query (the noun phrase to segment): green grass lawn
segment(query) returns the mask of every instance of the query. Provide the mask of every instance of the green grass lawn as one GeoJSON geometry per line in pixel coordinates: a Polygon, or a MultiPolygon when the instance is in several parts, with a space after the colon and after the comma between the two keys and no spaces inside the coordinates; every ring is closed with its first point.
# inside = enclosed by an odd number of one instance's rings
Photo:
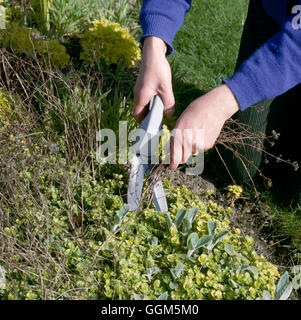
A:
{"type": "Polygon", "coordinates": [[[203,91],[207,91],[220,84],[222,78],[230,76],[233,72],[238,52],[241,34],[247,11],[248,0],[230,0],[226,2],[215,0],[204,0],[202,1],[192,1],[192,5],[191,9],[186,15],[184,23],[182,27],[177,34],[174,42],[174,46],[176,51],[174,55],[170,57],[173,73],[181,75],[181,80],[186,84],[191,84],[203,91]]]}

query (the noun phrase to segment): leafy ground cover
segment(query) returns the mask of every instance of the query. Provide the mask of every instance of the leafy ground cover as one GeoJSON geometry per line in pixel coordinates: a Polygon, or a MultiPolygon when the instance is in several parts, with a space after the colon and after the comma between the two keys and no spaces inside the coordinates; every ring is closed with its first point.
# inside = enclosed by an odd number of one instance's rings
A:
{"type": "MultiPolygon", "coordinates": [[[[175,54],[170,59],[175,80],[175,94],[179,102],[177,114],[194,98],[220,84],[222,78],[230,76],[233,72],[243,26],[247,11],[248,1],[227,1],[226,5],[218,1],[205,1],[199,2],[192,2],[192,9],[188,14],[182,27],[175,38],[175,54]]],[[[283,267],[293,268],[294,265],[300,265],[300,236],[301,232],[300,225],[300,205],[292,206],[280,203],[265,185],[260,182],[256,185],[260,190],[258,198],[252,186],[245,185],[244,199],[240,205],[238,217],[238,222],[241,228],[248,230],[249,234],[256,237],[258,245],[263,240],[274,254],[269,253],[283,267]],[[250,221],[253,227],[249,230],[250,221]]],[[[224,183],[220,181],[210,173],[207,178],[213,180],[220,188],[224,187],[224,183]]],[[[206,167],[210,172],[210,161],[206,167]]],[[[206,168],[204,174],[207,175],[206,168]]]]}
{"type": "MultiPolygon", "coordinates": [[[[8,28],[0,33],[1,78],[0,107],[0,173],[0,299],[7,299],[244,299],[287,299],[292,289],[299,288],[300,270],[289,266],[298,264],[300,257],[300,236],[299,209],[283,208],[277,205],[268,190],[263,189],[255,202],[253,188],[233,186],[221,188],[206,184],[202,178],[187,179],[180,171],[172,175],[166,171],[165,185],[170,210],[167,215],[155,211],[151,204],[149,190],[145,188],[143,206],[136,212],[130,212],[125,204],[129,165],[101,165],[96,158],[96,131],[102,128],[110,128],[117,132],[119,120],[128,120],[128,130],[138,127],[132,117],[132,92],[139,65],[138,41],[140,32],[138,24],[140,1],[79,1],[84,9],[80,13],[72,1],[34,1],[4,1],[8,14],[8,28]]],[[[170,59],[174,76],[174,88],[177,101],[177,115],[196,96],[219,84],[221,78],[230,75],[233,70],[243,23],[246,15],[247,1],[231,0],[225,5],[218,1],[196,1],[175,41],[176,53],[170,59]]]]}

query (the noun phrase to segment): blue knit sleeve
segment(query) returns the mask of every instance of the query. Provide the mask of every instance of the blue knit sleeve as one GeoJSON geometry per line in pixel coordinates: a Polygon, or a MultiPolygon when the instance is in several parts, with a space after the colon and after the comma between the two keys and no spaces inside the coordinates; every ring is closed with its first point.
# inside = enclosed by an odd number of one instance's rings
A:
{"type": "Polygon", "coordinates": [[[180,28],[183,23],[185,14],[190,8],[191,4],[191,0],[143,0],[142,6],[139,18],[143,33],[140,40],[143,44],[143,39],[148,36],[155,36],[160,38],[166,43],[167,47],[167,55],[173,53],[174,49],[172,44],[175,36],[177,32],[180,28]]]}
{"type": "Polygon", "coordinates": [[[271,38],[251,55],[241,66],[237,72],[231,77],[223,80],[230,88],[236,97],[240,105],[240,109],[244,110],[258,102],[281,95],[301,82],[301,14],[301,6],[295,6],[300,8],[295,14],[291,15],[284,25],[280,32],[271,38]]]}

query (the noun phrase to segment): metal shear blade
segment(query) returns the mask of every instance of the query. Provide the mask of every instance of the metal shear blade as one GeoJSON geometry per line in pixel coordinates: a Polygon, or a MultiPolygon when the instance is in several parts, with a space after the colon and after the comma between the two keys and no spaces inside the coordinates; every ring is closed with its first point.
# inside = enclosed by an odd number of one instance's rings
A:
{"type": "Polygon", "coordinates": [[[149,111],[146,117],[142,122],[139,129],[143,129],[143,135],[140,139],[138,146],[132,159],[132,163],[128,188],[128,203],[132,211],[138,208],[140,202],[144,178],[144,174],[146,174],[149,183],[154,182],[153,191],[153,201],[158,211],[167,212],[168,208],[164,189],[160,178],[154,173],[158,166],[158,164],[151,164],[152,156],[158,151],[160,138],[160,131],[162,127],[163,111],[163,103],[160,96],[156,95],[151,99],[149,111]]]}

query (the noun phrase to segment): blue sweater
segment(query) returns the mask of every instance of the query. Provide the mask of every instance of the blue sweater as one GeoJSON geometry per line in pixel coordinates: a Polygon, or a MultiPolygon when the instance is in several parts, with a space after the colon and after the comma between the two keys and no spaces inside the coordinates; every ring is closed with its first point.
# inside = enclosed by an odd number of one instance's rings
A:
{"type": "MultiPolygon", "coordinates": [[[[266,11],[280,26],[280,31],[271,38],[252,54],[231,77],[223,80],[230,88],[236,97],[240,105],[240,109],[243,110],[256,103],[266,99],[271,99],[284,93],[301,82],[301,6],[296,7],[297,10],[287,18],[287,12],[286,8],[288,0],[261,0],[266,11]]],[[[172,54],[174,50],[172,43],[175,35],[183,23],[185,14],[190,8],[191,0],[144,0],[140,14],[140,22],[142,27],[143,33],[141,40],[147,36],[156,36],[164,40],[168,47],[167,54],[172,54]]]]}

